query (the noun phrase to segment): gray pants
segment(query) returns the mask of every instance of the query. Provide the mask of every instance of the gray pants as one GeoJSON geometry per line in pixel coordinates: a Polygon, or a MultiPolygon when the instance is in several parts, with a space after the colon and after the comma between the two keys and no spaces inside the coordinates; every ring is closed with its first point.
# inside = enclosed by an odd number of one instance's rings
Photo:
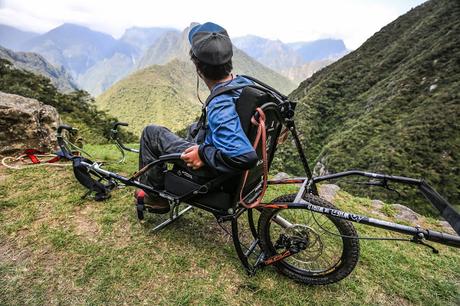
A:
{"type": "MultiPolygon", "coordinates": [[[[143,131],[140,141],[139,164],[139,169],[151,162],[157,160],[161,155],[176,153],[181,153],[186,149],[196,144],[197,144],[197,139],[191,139],[190,132],[194,125],[190,126],[187,139],[182,138],[173,133],[168,129],[164,127],[155,125],[148,125],[143,131]]],[[[164,188],[164,171],[166,171],[166,165],[162,163],[154,167],[140,178],[140,181],[145,184],[158,188],[164,188]]],[[[205,166],[197,170],[193,170],[185,165],[182,161],[177,161],[177,165],[186,169],[191,173],[199,177],[210,178],[214,176],[207,166],[205,166]]]]}

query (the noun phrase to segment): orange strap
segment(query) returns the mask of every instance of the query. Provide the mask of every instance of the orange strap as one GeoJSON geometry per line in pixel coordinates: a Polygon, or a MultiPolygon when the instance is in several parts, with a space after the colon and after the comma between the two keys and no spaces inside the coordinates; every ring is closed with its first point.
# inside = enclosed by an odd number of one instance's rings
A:
{"type": "Polygon", "coordinates": [[[268,174],[268,161],[266,147],[266,134],[265,121],[266,119],[265,114],[261,108],[257,108],[256,110],[259,115],[258,121],[256,120],[254,115],[251,119],[251,123],[258,126],[257,134],[252,147],[256,150],[260,142],[262,143],[261,145],[263,166],[263,184],[261,193],[255,201],[251,203],[246,203],[243,198],[243,193],[247,180],[250,170],[246,170],[244,174],[243,184],[240,191],[240,204],[249,209],[259,206],[261,202],[267,188],[268,174]]]}

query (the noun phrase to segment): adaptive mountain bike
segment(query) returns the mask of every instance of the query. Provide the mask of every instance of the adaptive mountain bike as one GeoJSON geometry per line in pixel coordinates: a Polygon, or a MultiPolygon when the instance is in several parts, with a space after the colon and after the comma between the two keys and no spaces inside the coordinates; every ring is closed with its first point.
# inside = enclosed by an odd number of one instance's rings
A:
{"type": "MultiPolygon", "coordinates": [[[[340,281],[352,272],[358,261],[360,248],[359,241],[366,238],[358,235],[353,223],[365,224],[409,235],[408,241],[428,246],[426,240],[460,248],[460,237],[432,230],[398,224],[342,211],[318,196],[317,183],[324,181],[350,176],[362,176],[378,181],[380,186],[388,188],[388,181],[416,186],[452,226],[456,233],[460,234],[460,216],[450,204],[423,180],[362,171],[349,171],[322,176],[313,176],[295,126],[294,115],[296,103],[269,86],[253,78],[244,76],[255,83],[245,86],[235,106],[244,131],[255,148],[260,160],[254,168],[237,175],[223,175],[204,181],[195,179],[193,173],[180,159],[180,154],[165,155],[141,169],[129,178],[102,168],[101,164],[80,156],[73,156],[64,139],[63,130],[73,130],[70,126],[61,125],[57,132],[58,143],[64,155],[73,162],[73,168],[77,180],[95,194],[97,200],[107,199],[111,190],[119,184],[136,187],[169,200],[171,207],[169,219],[153,228],[159,230],[170,224],[192,209],[197,208],[212,213],[220,225],[230,223],[233,242],[237,255],[248,274],[253,275],[261,268],[273,265],[283,274],[297,281],[312,285],[322,285],[340,281]],[[286,137],[287,133],[291,133],[306,175],[302,177],[276,180],[268,180],[268,173],[278,144],[286,137]],[[139,182],[138,178],[159,163],[171,164],[165,174],[165,188],[160,190],[139,182]],[[264,193],[271,185],[294,184],[299,187],[296,193],[281,196],[269,202],[263,202],[264,193]],[[241,220],[247,222],[246,228],[252,238],[250,243],[243,243],[241,237],[241,220]],[[182,202],[188,205],[183,209],[179,209],[182,202]],[[259,214],[257,224],[254,215],[259,214]]],[[[117,128],[126,124],[116,123],[112,130],[112,137],[122,153],[126,151],[138,152],[122,144],[117,128]]],[[[138,218],[143,219],[148,208],[139,198],[136,207],[138,218]]]]}

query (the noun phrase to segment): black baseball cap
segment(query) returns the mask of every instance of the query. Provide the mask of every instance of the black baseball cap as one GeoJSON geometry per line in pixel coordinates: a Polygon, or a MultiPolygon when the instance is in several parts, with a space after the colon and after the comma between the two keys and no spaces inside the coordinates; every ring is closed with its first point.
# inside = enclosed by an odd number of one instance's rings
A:
{"type": "Polygon", "coordinates": [[[233,55],[233,50],[231,41],[227,32],[223,27],[211,22],[208,22],[203,24],[199,24],[193,27],[189,32],[189,40],[193,54],[202,62],[211,65],[221,65],[230,61],[233,55]]]}

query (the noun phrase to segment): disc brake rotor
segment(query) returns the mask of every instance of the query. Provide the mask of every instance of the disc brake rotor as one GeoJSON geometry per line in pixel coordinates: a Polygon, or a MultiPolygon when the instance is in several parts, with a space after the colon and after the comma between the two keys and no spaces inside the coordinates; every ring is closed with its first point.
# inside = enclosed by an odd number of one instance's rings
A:
{"type": "Polygon", "coordinates": [[[305,249],[296,254],[291,256],[292,260],[305,264],[313,262],[317,259],[322,255],[324,246],[320,236],[315,230],[310,227],[306,225],[300,224],[295,224],[283,230],[285,231],[282,233],[294,241],[297,240],[305,241],[306,243],[305,249]]]}

